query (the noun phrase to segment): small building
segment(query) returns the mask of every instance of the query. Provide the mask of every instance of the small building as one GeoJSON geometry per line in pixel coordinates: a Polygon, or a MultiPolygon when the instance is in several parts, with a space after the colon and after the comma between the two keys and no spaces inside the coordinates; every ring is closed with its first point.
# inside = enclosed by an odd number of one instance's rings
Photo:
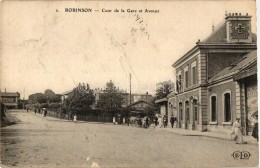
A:
{"type": "Polygon", "coordinates": [[[71,91],[68,91],[61,93],[61,98],[63,104],[66,98],[67,99],[71,94],[72,96],[73,90],[69,90],[71,91]]]}
{"type": "Polygon", "coordinates": [[[17,92],[1,92],[0,95],[0,100],[4,105],[6,108],[11,109],[18,109],[18,103],[20,98],[20,94],[17,92]]]}
{"type": "Polygon", "coordinates": [[[150,111],[154,111],[155,107],[153,104],[144,100],[139,100],[137,101],[132,103],[127,106],[130,111],[133,112],[148,113],[150,111]]]}
{"type": "Polygon", "coordinates": [[[170,125],[170,119],[172,115],[175,117],[179,116],[178,115],[176,107],[176,97],[174,92],[172,92],[168,94],[167,97],[160,99],[156,100],[155,103],[159,105],[159,111],[161,116],[162,116],[166,115],[168,119],[168,125],[170,125]]]}

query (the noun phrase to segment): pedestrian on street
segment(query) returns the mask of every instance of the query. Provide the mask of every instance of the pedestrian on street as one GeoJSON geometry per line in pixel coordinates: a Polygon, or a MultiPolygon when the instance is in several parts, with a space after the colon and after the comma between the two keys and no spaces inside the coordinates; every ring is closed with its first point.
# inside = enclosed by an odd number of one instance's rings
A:
{"type": "Polygon", "coordinates": [[[149,119],[147,115],[145,122],[147,123],[145,125],[147,129],[149,126],[149,119]]]}
{"type": "Polygon", "coordinates": [[[254,125],[253,129],[252,136],[257,139],[257,142],[259,138],[258,135],[258,116],[256,116],[254,117],[254,121],[253,125],[254,125]]]}
{"type": "Polygon", "coordinates": [[[172,115],[170,119],[171,124],[172,128],[174,127],[175,117],[172,115]]]}
{"type": "Polygon", "coordinates": [[[155,122],[155,128],[157,126],[158,122],[158,117],[156,115],[154,120],[155,122]]]}
{"type": "Polygon", "coordinates": [[[36,110],[37,112],[36,108],[34,110],[36,115],[36,110]]]}
{"type": "Polygon", "coordinates": [[[77,117],[75,113],[73,121],[76,122],[77,121],[77,117]]]}
{"type": "Polygon", "coordinates": [[[158,124],[161,129],[162,126],[162,119],[160,115],[158,118],[158,124]]]}
{"type": "Polygon", "coordinates": [[[163,118],[163,125],[165,129],[167,122],[166,115],[164,115],[163,118]]]}
{"type": "Polygon", "coordinates": [[[146,127],[145,124],[146,118],[144,116],[142,119],[142,127],[145,128],[146,127]]]}
{"type": "Polygon", "coordinates": [[[241,127],[240,118],[236,118],[236,120],[233,125],[233,130],[235,135],[234,140],[235,142],[236,140],[236,144],[242,144],[243,142],[243,136],[241,131],[241,127]]]}
{"type": "Polygon", "coordinates": [[[127,120],[127,124],[129,127],[130,121],[130,117],[128,115],[127,120]]]}
{"type": "Polygon", "coordinates": [[[47,113],[47,109],[45,109],[44,115],[46,118],[47,113]]]}
{"type": "Polygon", "coordinates": [[[115,117],[113,117],[113,124],[116,124],[115,117]]]}
{"type": "Polygon", "coordinates": [[[123,124],[125,124],[125,117],[123,117],[123,124]]]}

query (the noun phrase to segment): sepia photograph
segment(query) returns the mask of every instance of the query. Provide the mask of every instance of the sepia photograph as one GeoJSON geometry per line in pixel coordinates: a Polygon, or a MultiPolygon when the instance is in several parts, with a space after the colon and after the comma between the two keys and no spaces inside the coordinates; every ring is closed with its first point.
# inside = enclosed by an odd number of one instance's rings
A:
{"type": "Polygon", "coordinates": [[[0,168],[14,167],[21,168],[223,168],[228,167],[259,168],[258,115],[257,50],[257,6],[255,0],[147,0],[111,0],[107,1],[89,0],[4,0],[0,1],[0,101],[1,105],[0,152],[0,168]]]}

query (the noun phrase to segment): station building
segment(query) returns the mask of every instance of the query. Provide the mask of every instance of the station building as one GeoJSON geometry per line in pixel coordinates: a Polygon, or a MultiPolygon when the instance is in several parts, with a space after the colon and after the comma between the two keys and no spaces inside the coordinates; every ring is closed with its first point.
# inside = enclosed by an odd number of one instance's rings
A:
{"type": "MultiPolygon", "coordinates": [[[[226,86],[215,84],[216,76],[219,76],[222,80],[226,79],[228,71],[224,71],[225,69],[229,69],[235,65],[241,68],[239,73],[242,74],[247,73],[241,70],[246,67],[239,64],[243,64],[246,62],[237,63],[244,59],[246,54],[253,52],[252,55],[256,54],[255,50],[257,49],[256,36],[255,34],[251,32],[251,16],[238,13],[226,14],[224,23],[215,30],[203,41],[198,40],[195,46],[174,63],[173,66],[176,72],[176,107],[178,118],[178,127],[184,129],[204,131],[208,130],[213,131],[230,129],[236,117],[244,115],[246,107],[242,107],[243,105],[242,99],[247,99],[248,97],[240,97],[245,91],[246,87],[256,87],[256,82],[253,78],[251,84],[247,84],[245,78],[252,78],[246,75],[238,75],[231,77],[230,81],[234,87],[229,89],[226,86]],[[210,103],[214,102],[216,101],[217,112],[212,112],[210,103]],[[224,109],[220,102],[231,102],[224,109]],[[217,100],[215,100],[214,94],[217,94],[216,98],[217,100]]],[[[245,118],[242,124],[246,125],[245,118]]],[[[254,56],[248,55],[251,59],[254,56]]]]}

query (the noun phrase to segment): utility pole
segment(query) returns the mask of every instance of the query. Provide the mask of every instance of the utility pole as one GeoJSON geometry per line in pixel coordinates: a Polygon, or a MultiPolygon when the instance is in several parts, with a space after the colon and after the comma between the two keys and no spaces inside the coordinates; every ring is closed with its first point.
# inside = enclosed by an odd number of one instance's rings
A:
{"type": "Polygon", "coordinates": [[[25,108],[25,90],[24,88],[23,101],[23,111],[25,108]]]}
{"type": "Polygon", "coordinates": [[[131,100],[131,72],[130,75],[130,105],[132,101],[131,100]]]}

